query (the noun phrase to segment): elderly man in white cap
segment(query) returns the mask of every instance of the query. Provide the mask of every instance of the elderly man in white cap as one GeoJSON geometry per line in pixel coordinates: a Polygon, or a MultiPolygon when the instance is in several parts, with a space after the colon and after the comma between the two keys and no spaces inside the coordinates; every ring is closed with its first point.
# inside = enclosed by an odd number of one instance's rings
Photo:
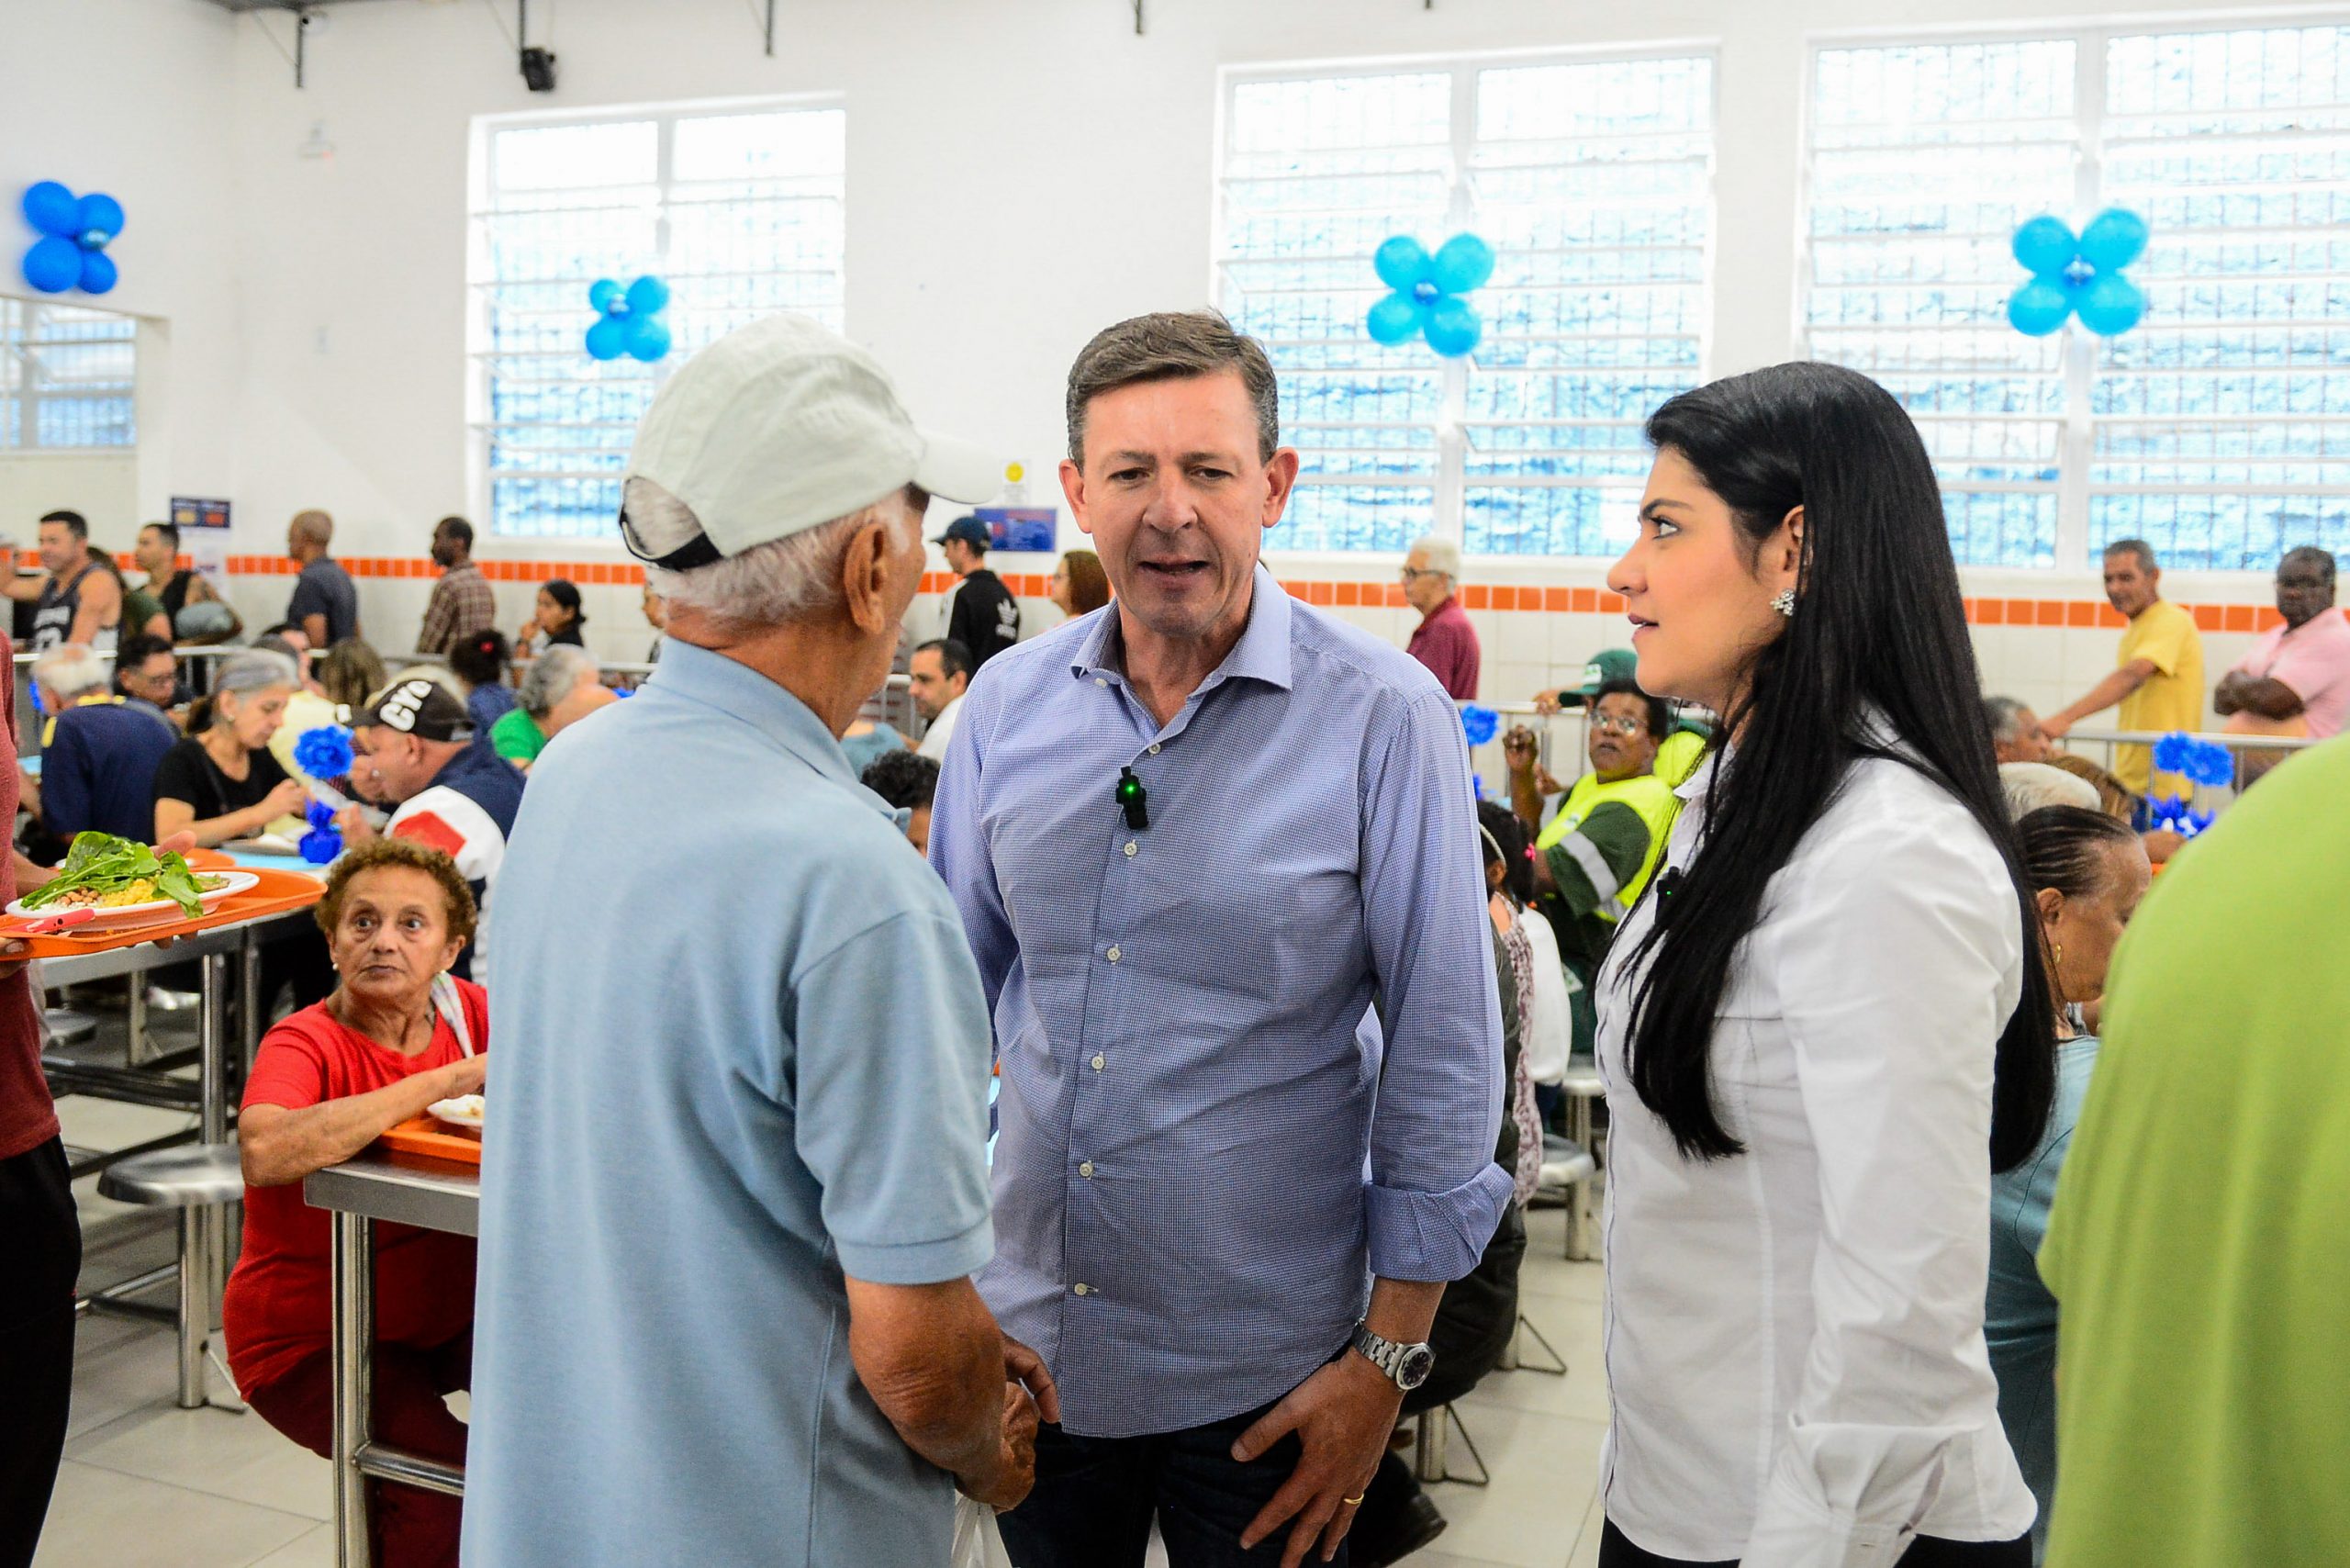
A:
{"type": "Polygon", "coordinates": [[[990,1028],[974,964],[946,890],[848,767],[836,740],[885,677],[924,562],[920,523],[930,495],[972,503],[994,491],[996,464],[915,428],[875,361],[809,319],[786,315],[736,331],[688,361],[653,400],[630,456],[621,530],[669,609],[659,668],[633,699],[555,738],[538,760],[501,873],[496,1077],[488,1091],[464,1559],[495,1566],[944,1563],[955,1489],[1005,1508],[1029,1489],[1036,1420],[1058,1412],[1040,1361],[1003,1337],[968,1278],[992,1252],[984,1149],[990,1028]]]}

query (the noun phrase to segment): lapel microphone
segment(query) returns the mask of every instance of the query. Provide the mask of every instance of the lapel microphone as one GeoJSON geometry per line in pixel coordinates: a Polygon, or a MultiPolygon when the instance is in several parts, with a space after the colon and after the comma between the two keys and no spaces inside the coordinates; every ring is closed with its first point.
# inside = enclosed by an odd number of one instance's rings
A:
{"type": "Polygon", "coordinates": [[[1122,767],[1120,778],[1114,788],[1113,798],[1123,812],[1126,825],[1131,829],[1141,830],[1148,826],[1147,789],[1129,767],[1122,767]]]}

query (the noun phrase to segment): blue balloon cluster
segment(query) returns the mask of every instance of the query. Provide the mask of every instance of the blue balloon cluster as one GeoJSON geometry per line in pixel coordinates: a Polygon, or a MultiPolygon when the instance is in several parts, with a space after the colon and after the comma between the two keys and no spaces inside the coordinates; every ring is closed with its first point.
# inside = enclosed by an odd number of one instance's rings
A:
{"type": "Polygon", "coordinates": [[[296,766],[309,778],[324,780],[346,777],[351,771],[355,755],[351,730],[340,725],[323,725],[306,730],[297,740],[292,752],[296,766]]]}
{"type": "Polygon", "coordinates": [[[31,185],[21,200],[24,217],[42,236],[25,253],[21,270],[26,282],[37,291],[54,294],[77,287],[89,294],[102,295],[115,287],[118,269],[104,251],[125,225],[123,207],[110,196],[95,193],[76,198],[66,185],[50,180],[31,185]]]}
{"type": "Polygon", "coordinates": [[[1459,711],[1467,742],[1472,747],[1489,743],[1498,731],[1499,716],[1496,711],[1472,704],[1463,704],[1459,711]]]}
{"type": "MultiPolygon", "coordinates": [[[[324,865],[331,862],[342,852],[344,843],[341,834],[334,825],[335,812],[324,802],[313,801],[307,809],[306,817],[309,829],[298,842],[298,851],[307,864],[324,865]]],[[[305,742],[324,731],[315,730],[301,737],[305,742]]]]}
{"type": "Polygon", "coordinates": [[[2109,338],[2127,330],[2140,321],[2145,307],[2144,294],[2121,272],[2144,252],[2149,232],[2145,219],[2125,209],[2112,208],[2098,214],[2077,237],[2065,222],[2052,216],[2034,217],[2019,228],[2011,244],[2016,261],[2033,275],[2010,297],[2007,308],[2009,324],[2027,336],[2046,336],[2059,330],[2075,314],[2088,330],[2109,338]]]}
{"type": "Polygon", "coordinates": [[[2185,732],[2172,732],[2158,738],[2153,748],[2153,766],[2157,772],[2183,775],[2196,785],[2219,786],[2231,784],[2235,778],[2234,757],[2225,746],[2196,737],[2185,732]]]}
{"type": "Polygon", "coordinates": [[[670,351],[672,335],[661,314],[671,297],[668,286],[657,277],[643,274],[623,288],[615,279],[600,278],[589,287],[589,302],[600,317],[586,334],[586,351],[597,361],[610,361],[626,354],[646,364],[660,360],[670,351]]]}
{"type": "Polygon", "coordinates": [[[2147,801],[2147,831],[2169,830],[2186,838],[2193,838],[2210,826],[2215,817],[2213,810],[2198,811],[2191,808],[2183,797],[2155,796],[2147,801]]]}
{"type": "Polygon", "coordinates": [[[1382,344],[1395,345],[1420,335],[1439,356],[1459,357],[1472,353],[1482,337],[1482,324],[1476,311],[1460,297],[1483,285],[1493,274],[1495,255],[1491,246],[1476,235],[1462,232],[1446,241],[1433,256],[1414,238],[1397,235],[1382,242],[1373,256],[1376,274],[1393,292],[1376,302],[1367,314],[1368,335],[1382,344]]]}

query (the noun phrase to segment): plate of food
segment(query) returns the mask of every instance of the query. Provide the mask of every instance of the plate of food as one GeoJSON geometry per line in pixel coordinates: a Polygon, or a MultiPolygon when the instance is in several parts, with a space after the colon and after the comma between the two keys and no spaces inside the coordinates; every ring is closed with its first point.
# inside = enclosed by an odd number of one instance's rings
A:
{"type": "Polygon", "coordinates": [[[427,1107],[428,1113],[437,1122],[475,1137],[481,1137],[485,1112],[485,1097],[480,1092],[453,1097],[434,1103],[427,1107]]]}
{"type": "Polygon", "coordinates": [[[247,871],[196,871],[178,852],[157,853],[148,846],[103,833],[86,832],[76,836],[56,879],[5,907],[6,916],[28,920],[57,920],[84,932],[124,928],[197,918],[225,899],[255,887],[259,879],[247,871]]]}

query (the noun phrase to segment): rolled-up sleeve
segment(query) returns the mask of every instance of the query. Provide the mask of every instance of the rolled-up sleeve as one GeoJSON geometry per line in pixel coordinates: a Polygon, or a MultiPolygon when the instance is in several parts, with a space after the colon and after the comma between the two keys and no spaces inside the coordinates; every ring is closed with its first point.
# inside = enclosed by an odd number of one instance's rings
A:
{"type": "Polygon", "coordinates": [[[1365,925],[1382,1002],[1386,1044],[1371,1130],[1367,1213],[1370,1266],[1377,1277],[1426,1282],[1457,1280],[1474,1270],[1512,1193],[1512,1180],[1493,1161],[1502,1109],[1502,1035],[1497,988],[1465,748],[1457,712],[1439,694],[1428,692],[1404,699],[1381,756],[1366,774],[1361,860],[1365,925]]]}
{"type": "Polygon", "coordinates": [[[793,977],[790,1022],[795,1044],[795,1137],[800,1156],[822,1186],[821,1215],[844,1271],[853,1278],[881,1284],[934,1283],[969,1275],[988,1260],[993,1247],[986,1162],[988,1049],[976,976],[960,932],[944,912],[897,915],[844,942],[793,977]]]}
{"type": "Polygon", "coordinates": [[[1996,1044],[2015,1004],[2022,940],[2020,909],[1988,844],[1945,841],[1924,824],[1835,849],[1787,897],[1764,961],[1776,970],[1807,1125],[1816,1145],[1822,1232],[1812,1276],[1815,1328],[1744,1560],[1747,1568],[1877,1568],[1894,1562],[1940,1489],[1977,1485],[1960,1455],[1975,1429],[1986,1366],[1982,1349],[1991,1186],[1988,1145],[1996,1044]]]}

